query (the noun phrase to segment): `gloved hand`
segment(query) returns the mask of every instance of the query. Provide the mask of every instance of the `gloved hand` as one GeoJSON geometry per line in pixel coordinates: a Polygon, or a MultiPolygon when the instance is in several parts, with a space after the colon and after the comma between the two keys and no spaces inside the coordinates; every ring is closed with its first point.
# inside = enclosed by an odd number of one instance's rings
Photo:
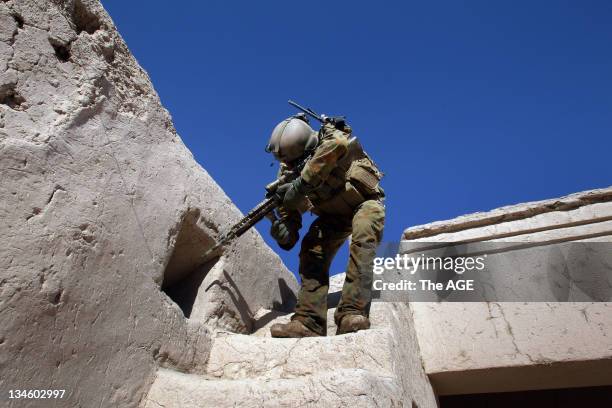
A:
{"type": "Polygon", "coordinates": [[[311,187],[299,177],[298,178],[288,183],[282,185],[278,187],[276,194],[280,204],[285,208],[289,210],[297,210],[298,208],[305,198],[307,193],[311,190],[311,187]]]}
{"type": "Polygon", "coordinates": [[[281,248],[286,249],[290,249],[294,246],[298,239],[296,231],[292,230],[287,223],[282,220],[275,220],[270,228],[270,234],[276,241],[281,248]]]}
{"type": "Polygon", "coordinates": [[[282,246],[288,246],[291,242],[291,232],[289,228],[286,223],[280,220],[275,220],[272,224],[270,232],[271,236],[276,240],[278,244],[282,246]]]}

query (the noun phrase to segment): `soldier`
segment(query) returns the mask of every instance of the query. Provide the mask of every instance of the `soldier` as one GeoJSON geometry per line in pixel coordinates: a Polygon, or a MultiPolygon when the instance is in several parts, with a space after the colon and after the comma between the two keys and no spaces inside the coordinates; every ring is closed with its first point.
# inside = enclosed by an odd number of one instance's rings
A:
{"type": "Polygon", "coordinates": [[[274,128],[266,150],[272,153],[280,163],[279,176],[289,172],[306,157],[311,156],[301,171],[300,176],[278,188],[279,218],[271,225],[271,234],[282,249],[289,250],[299,241],[299,231],[302,225],[302,213],[309,210],[318,216],[302,240],[299,271],[302,280],[295,312],[288,324],[274,324],[271,328],[272,337],[298,337],[325,336],[327,331],[327,299],[329,280],[329,269],[334,256],[350,235],[350,254],[341,299],[334,315],[338,335],[370,328],[369,313],[371,300],[372,264],[383,233],[385,210],[383,203],[384,193],[379,184],[382,174],[363,149],[356,138],[351,136],[351,128],[342,121],[326,121],[318,132],[312,129],[304,115],[299,114],[281,122],[274,128]]]}

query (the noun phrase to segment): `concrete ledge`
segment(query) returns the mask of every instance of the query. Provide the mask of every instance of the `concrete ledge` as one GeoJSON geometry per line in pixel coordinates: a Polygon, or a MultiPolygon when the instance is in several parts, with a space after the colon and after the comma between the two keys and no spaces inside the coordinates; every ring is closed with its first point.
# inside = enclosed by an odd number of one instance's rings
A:
{"type": "MultiPolygon", "coordinates": [[[[489,302],[455,303],[413,302],[410,306],[413,312],[414,323],[425,369],[438,395],[485,393],[612,385],[612,303],[606,302],[591,303],[583,302],[489,302]]],[[[531,245],[551,245],[559,242],[588,241],[611,242],[610,231],[612,227],[612,187],[569,195],[562,198],[515,205],[406,229],[403,244],[430,243],[435,247],[447,247],[448,243],[489,242],[513,243],[531,245]]],[[[491,277],[493,281],[511,282],[510,289],[523,290],[545,290],[536,271],[536,263],[527,261],[494,271],[499,274],[491,277]]],[[[577,269],[576,281],[588,281],[592,266],[587,262],[577,269]]],[[[603,288],[612,283],[602,281],[603,288]]]]}
{"type": "Polygon", "coordinates": [[[433,222],[428,224],[411,227],[404,231],[403,239],[410,240],[426,237],[431,237],[443,233],[454,232],[512,221],[529,218],[541,214],[557,211],[567,211],[579,208],[586,205],[602,202],[612,202],[612,187],[581,192],[559,198],[518,204],[499,208],[486,212],[481,212],[462,216],[449,220],[433,222]]]}

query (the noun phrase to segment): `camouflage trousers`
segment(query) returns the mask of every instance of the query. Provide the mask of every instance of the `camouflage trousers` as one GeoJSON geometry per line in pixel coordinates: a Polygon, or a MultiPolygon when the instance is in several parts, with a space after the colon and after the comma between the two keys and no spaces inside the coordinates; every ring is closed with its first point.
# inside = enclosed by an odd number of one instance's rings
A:
{"type": "Polygon", "coordinates": [[[327,322],[327,301],[329,281],[329,268],[334,257],[347,238],[351,236],[349,251],[350,255],[346,271],[346,278],[342,291],[342,295],[334,316],[337,325],[343,316],[350,314],[359,314],[369,317],[373,273],[373,260],[376,254],[376,250],[382,238],[385,218],[385,207],[379,200],[368,200],[361,204],[355,211],[352,217],[332,216],[321,216],[314,221],[302,241],[299,272],[302,281],[295,313],[291,319],[298,319],[308,328],[320,334],[326,334],[327,322]]]}

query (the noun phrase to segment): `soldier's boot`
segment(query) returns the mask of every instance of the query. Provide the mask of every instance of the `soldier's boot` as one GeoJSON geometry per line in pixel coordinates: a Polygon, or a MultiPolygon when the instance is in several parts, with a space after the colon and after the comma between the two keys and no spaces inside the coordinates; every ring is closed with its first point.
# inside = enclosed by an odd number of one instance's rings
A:
{"type": "Polygon", "coordinates": [[[365,330],[370,328],[370,322],[368,318],[362,315],[353,314],[349,314],[344,316],[341,320],[339,325],[337,328],[336,335],[339,335],[349,333],[356,332],[360,330],[365,330]]]}
{"type": "Polygon", "coordinates": [[[271,326],[270,330],[272,337],[279,338],[293,338],[312,337],[321,336],[321,335],[311,330],[304,325],[301,321],[295,319],[286,324],[278,323],[271,326]]]}

